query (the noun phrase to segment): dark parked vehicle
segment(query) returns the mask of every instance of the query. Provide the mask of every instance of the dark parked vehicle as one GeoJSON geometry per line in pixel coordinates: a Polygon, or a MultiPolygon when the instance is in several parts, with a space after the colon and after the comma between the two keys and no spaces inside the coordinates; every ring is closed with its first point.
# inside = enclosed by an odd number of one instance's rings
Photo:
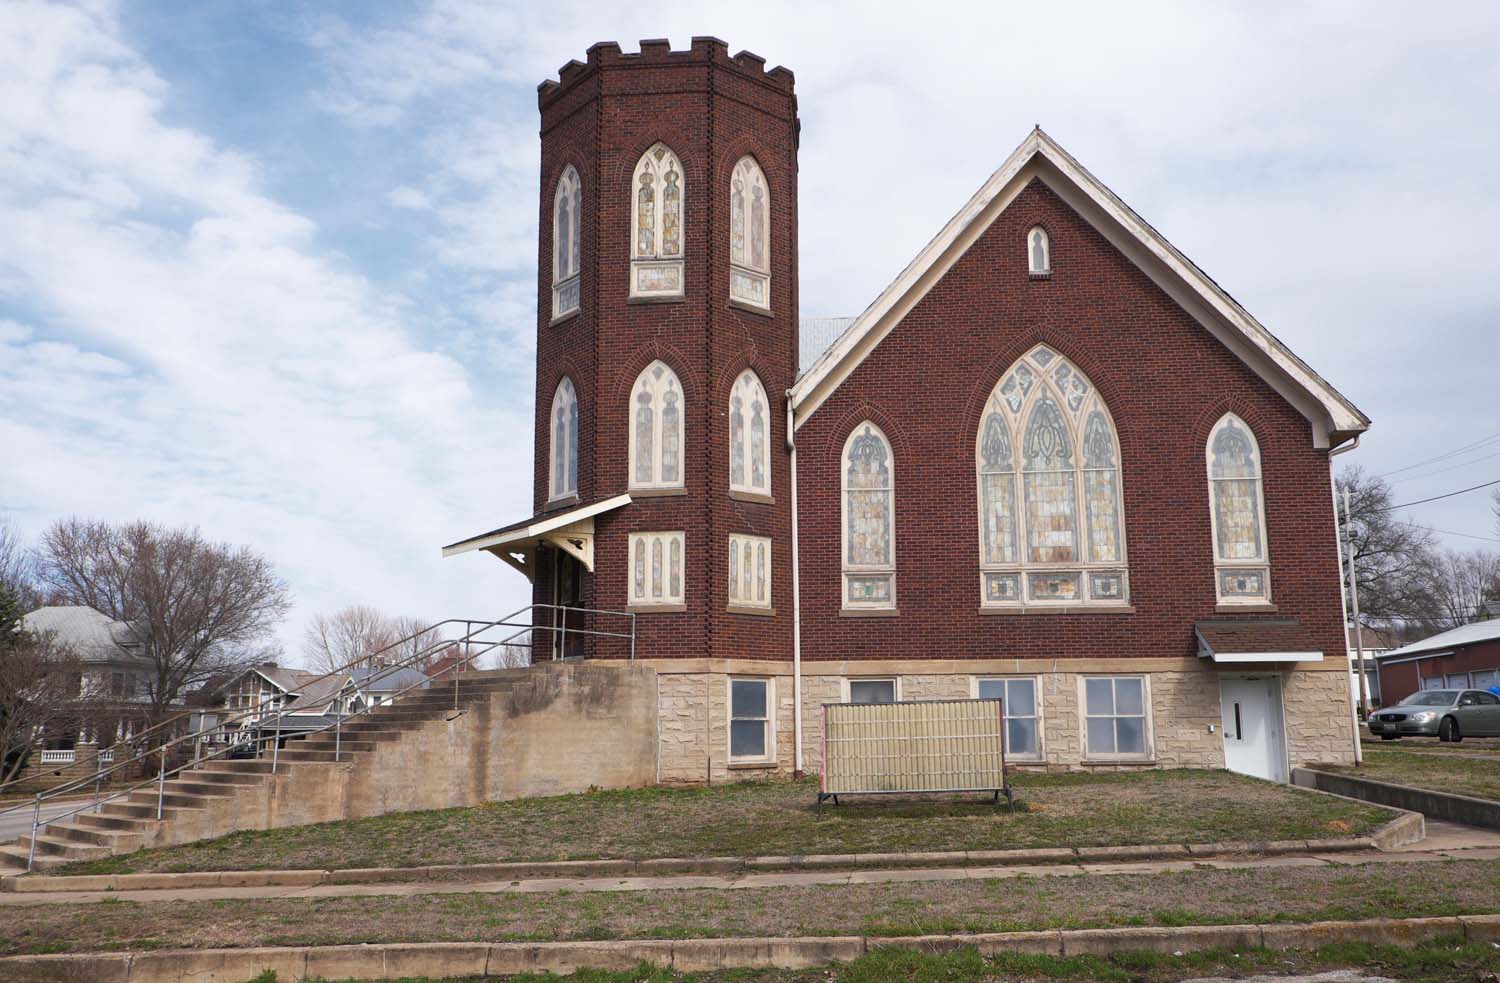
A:
{"type": "Polygon", "coordinates": [[[1414,693],[1393,706],[1371,714],[1368,721],[1371,732],[1385,740],[1395,740],[1405,736],[1436,736],[1444,742],[1458,742],[1464,737],[1500,736],[1500,696],[1488,691],[1469,689],[1435,689],[1414,693]]]}

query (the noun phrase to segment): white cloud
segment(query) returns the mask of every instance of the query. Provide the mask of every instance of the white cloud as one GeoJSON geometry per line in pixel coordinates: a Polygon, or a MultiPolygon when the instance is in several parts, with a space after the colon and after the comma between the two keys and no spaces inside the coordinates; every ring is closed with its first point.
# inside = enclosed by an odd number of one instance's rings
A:
{"type": "Polygon", "coordinates": [[[7,454],[0,462],[0,506],[19,512],[31,527],[72,512],[200,525],[213,536],[252,544],[275,560],[296,588],[300,614],[357,600],[432,617],[494,613],[521,600],[522,586],[501,569],[438,559],[438,545],[506,517],[499,508],[529,498],[530,420],[497,408],[463,364],[427,349],[403,321],[404,299],[370,282],[319,243],[316,225],[266,194],[253,158],[163,121],[167,85],[121,41],[111,11],[26,4],[0,10],[0,239],[0,298],[37,313],[30,324],[6,323],[0,334],[0,415],[7,454]]]}

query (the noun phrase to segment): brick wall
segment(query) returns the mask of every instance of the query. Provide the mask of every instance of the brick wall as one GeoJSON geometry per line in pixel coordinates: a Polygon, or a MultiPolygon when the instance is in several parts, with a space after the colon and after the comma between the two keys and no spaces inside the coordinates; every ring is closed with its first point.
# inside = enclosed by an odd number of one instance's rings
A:
{"type": "Polygon", "coordinates": [[[1204,448],[1209,431],[1224,412],[1234,411],[1254,428],[1262,454],[1275,617],[1298,617],[1325,653],[1343,653],[1327,454],[1313,447],[1309,422],[1042,183],[1033,182],[797,432],[805,659],[1056,657],[1060,658],[1171,657],[1194,655],[1193,621],[1217,616],[1204,448]],[[974,444],[986,398],[1012,362],[1041,342],[1078,364],[1107,401],[1119,432],[1132,613],[980,616],[974,444]],[[895,462],[898,618],[852,618],[840,614],[840,454],[850,432],[865,419],[875,420],[891,440],[895,462]],[[1025,232],[1039,223],[1050,233],[1053,274],[1033,279],[1026,269],[1025,232]]]}
{"type": "MultiPolygon", "coordinates": [[[[580,501],[588,502],[626,492],[630,388],[640,371],[657,358],[671,366],[682,383],[685,405],[685,494],[638,498],[628,508],[596,518],[595,570],[584,578],[584,605],[622,611],[627,605],[628,536],[633,531],[685,530],[686,612],[642,614],[637,623],[639,649],[659,656],[740,655],[761,658],[790,658],[790,493],[782,394],[792,383],[796,366],[796,106],[791,74],[744,53],[731,57],[723,41],[697,37],[688,51],[671,52],[665,43],[643,43],[641,55],[624,55],[614,43],[593,46],[586,65],[571,64],[541,90],[541,160],[535,505],[546,506],[550,437],[547,422],[553,391],[564,372],[573,378],[580,400],[580,501]],[[641,155],[658,140],[671,148],[683,166],[685,294],[680,300],[630,302],[631,175],[641,155]],[[745,153],[754,155],[766,175],[771,205],[771,314],[749,311],[729,305],[729,184],[733,166],[745,153]],[[770,400],[773,503],[731,501],[728,492],[728,400],[733,381],[747,367],[757,372],[770,400]],[[580,314],[551,324],[552,198],[558,176],[570,162],[583,178],[582,303],[580,314]],[[727,539],[731,532],[772,537],[773,616],[727,613],[727,539]]],[[[534,595],[538,602],[550,602],[550,557],[542,557],[534,595]]],[[[594,641],[593,656],[622,656],[624,644],[594,641]]]]}

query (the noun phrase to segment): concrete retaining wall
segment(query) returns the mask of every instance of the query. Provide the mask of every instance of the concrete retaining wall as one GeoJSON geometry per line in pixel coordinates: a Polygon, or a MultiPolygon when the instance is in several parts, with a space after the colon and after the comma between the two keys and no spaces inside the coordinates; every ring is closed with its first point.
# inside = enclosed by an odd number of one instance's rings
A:
{"type": "Polygon", "coordinates": [[[1482,827],[1500,829],[1500,802],[1460,795],[1419,789],[1336,773],[1298,767],[1293,773],[1294,784],[1378,804],[1420,813],[1429,818],[1482,827]]]}
{"type": "Polygon", "coordinates": [[[1346,941],[1410,946],[1435,939],[1461,938],[1474,943],[1500,941],[1500,915],[1325,922],[1301,924],[1156,927],[878,938],[858,936],[528,943],[443,943],[168,951],[77,955],[46,955],[0,958],[0,979],[23,983],[242,983],[269,969],[284,983],[311,979],[396,980],[406,977],[497,977],[539,972],[568,973],[587,968],[624,971],[646,962],[688,973],[741,968],[807,969],[853,960],[870,951],[895,948],[934,952],[974,948],[982,954],[1025,953],[1060,957],[1133,951],[1177,953],[1210,949],[1310,949],[1346,941]]]}

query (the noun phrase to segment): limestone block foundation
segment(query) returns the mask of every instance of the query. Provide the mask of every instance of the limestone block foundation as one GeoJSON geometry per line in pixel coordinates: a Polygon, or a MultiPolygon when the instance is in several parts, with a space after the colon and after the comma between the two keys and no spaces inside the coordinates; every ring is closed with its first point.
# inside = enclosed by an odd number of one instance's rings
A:
{"type": "MultiPolygon", "coordinates": [[[[978,677],[1027,676],[1036,679],[1042,738],[1040,758],[1013,760],[1016,766],[1052,770],[1130,770],[1145,767],[1224,768],[1219,682],[1223,670],[1197,659],[1123,659],[1078,661],[1058,660],[803,662],[803,770],[816,774],[821,760],[822,706],[843,701],[849,678],[897,678],[901,700],[969,698],[976,694],[978,677]],[[1127,761],[1090,760],[1085,757],[1082,682],[1084,676],[1138,674],[1147,677],[1151,708],[1148,730],[1151,754],[1147,759],[1127,761]]],[[[646,660],[658,673],[659,777],[666,784],[697,784],[791,775],[794,768],[793,680],[789,663],[727,660],[646,660]],[[773,686],[775,764],[732,764],[728,757],[728,680],[734,676],[769,677],[773,686]]],[[[1341,668],[1308,664],[1290,668],[1245,666],[1243,674],[1276,675],[1281,679],[1285,741],[1290,768],[1313,762],[1352,762],[1351,726],[1348,687],[1341,668]]]]}

